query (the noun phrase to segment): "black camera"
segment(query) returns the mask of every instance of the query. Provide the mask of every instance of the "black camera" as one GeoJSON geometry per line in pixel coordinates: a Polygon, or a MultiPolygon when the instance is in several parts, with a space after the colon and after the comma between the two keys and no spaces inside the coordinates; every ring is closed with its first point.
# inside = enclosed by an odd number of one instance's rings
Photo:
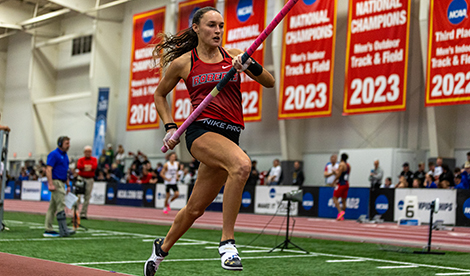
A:
{"type": "Polygon", "coordinates": [[[80,177],[75,181],[74,186],[74,193],[77,195],[81,195],[85,194],[86,188],[86,182],[82,179],[80,177]]]}

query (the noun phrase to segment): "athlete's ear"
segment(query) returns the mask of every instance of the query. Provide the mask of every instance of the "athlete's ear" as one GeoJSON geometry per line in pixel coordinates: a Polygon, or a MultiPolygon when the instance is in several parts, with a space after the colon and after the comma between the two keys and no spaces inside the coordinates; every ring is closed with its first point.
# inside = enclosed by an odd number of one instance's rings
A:
{"type": "Polygon", "coordinates": [[[193,31],[197,34],[198,34],[199,28],[199,26],[195,23],[193,23],[192,26],[193,31]]]}

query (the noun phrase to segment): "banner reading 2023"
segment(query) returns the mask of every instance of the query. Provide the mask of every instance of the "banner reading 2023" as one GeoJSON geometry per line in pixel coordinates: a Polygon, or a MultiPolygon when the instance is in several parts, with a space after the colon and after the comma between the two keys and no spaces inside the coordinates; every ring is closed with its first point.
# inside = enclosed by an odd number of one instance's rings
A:
{"type": "MultiPolygon", "coordinates": [[[[229,49],[236,48],[245,52],[252,44],[259,35],[265,29],[266,13],[266,0],[225,0],[225,16],[224,48],[229,49]]],[[[262,86],[243,73],[240,74],[241,80],[242,102],[245,123],[246,122],[260,121],[262,108],[262,86]]],[[[263,42],[251,56],[260,64],[264,64],[264,44],[263,42]]]]}
{"type": "Polygon", "coordinates": [[[158,128],[159,124],[158,116],[155,108],[153,96],[155,90],[160,80],[160,75],[158,67],[152,70],[152,52],[153,50],[152,43],[155,43],[155,38],[158,33],[163,31],[164,27],[165,13],[165,8],[162,8],[134,15],[133,20],[133,37],[131,53],[130,84],[128,105],[127,130],[140,130],[145,129],[158,128]]]}
{"type": "MultiPolygon", "coordinates": [[[[180,125],[188,118],[192,111],[192,106],[188,91],[185,84],[183,80],[180,80],[177,85],[173,91],[172,110],[172,114],[174,121],[178,125],[180,125]]],[[[192,26],[192,20],[195,13],[200,8],[208,6],[215,7],[215,0],[190,0],[188,1],[180,2],[178,5],[178,17],[177,32],[181,31],[188,28],[188,27],[192,26]]]]}
{"type": "Polygon", "coordinates": [[[455,104],[466,104],[470,103],[470,21],[468,14],[469,0],[431,0],[430,4],[428,57],[426,85],[426,106],[433,106],[455,104]]]}
{"type": "Polygon", "coordinates": [[[410,0],[383,0],[379,1],[371,0],[350,0],[349,7],[346,61],[346,69],[343,114],[345,115],[382,112],[401,111],[406,109],[407,63],[408,57],[408,47],[410,16],[410,0]]]}
{"type": "Polygon", "coordinates": [[[280,95],[279,99],[278,118],[283,119],[305,118],[327,116],[331,116],[333,80],[333,73],[336,25],[336,0],[303,0],[298,2],[288,14],[284,22],[284,32],[281,73],[280,95]]]}

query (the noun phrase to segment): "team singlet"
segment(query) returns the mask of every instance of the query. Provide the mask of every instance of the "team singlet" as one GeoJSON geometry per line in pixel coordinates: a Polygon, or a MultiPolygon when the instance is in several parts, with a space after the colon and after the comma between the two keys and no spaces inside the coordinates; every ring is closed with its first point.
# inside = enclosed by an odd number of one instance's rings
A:
{"type": "Polygon", "coordinates": [[[173,184],[177,184],[177,174],[179,166],[179,162],[175,161],[172,165],[170,161],[166,162],[167,168],[165,175],[165,179],[166,178],[170,179],[170,181],[164,180],[164,184],[167,185],[173,184]]]}
{"type": "Polygon", "coordinates": [[[349,180],[350,166],[347,162],[346,164],[347,166],[347,170],[341,173],[341,174],[338,180],[339,185],[344,185],[349,184],[348,181],[349,180]]]}
{"type": "MultiPolygon", "coordinates": [[[[223,61],[216,63],[206,63],[200,60],[195,47],[191,52],[191,69],[185,83],[191,99],[193,109],[196,109],[197,107],[219,82],[232,67],[232,58],[222,47],[218,47],[223,57],[223,61]]],[[[239,75],[237,72],[220,92],[202,112],[197,119],[198,120],[210,118],[240,125],[244,127],[242,104],[242,99],[240,89],[240,80],[239,75]]]]}

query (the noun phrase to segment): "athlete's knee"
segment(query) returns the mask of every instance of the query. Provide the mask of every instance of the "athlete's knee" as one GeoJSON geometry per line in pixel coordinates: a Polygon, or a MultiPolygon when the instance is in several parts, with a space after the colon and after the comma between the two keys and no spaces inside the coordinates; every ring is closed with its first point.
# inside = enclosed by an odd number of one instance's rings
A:
{"type": "Polygon", "coordinates": [[[185,209],[187,215],[193,220],[195,220],[204,214],[205,209],[203,208],[199,208],[195,206],[191,206],[187,205],[185,209]]]}
{"type": "Polygon", "coordinates": [[[247,158],[245,159],[243,159],[239,160],[238,164],[236,164],[233,174],[237,177],[238,177],[245,183],[246,181],[249,177],[251,170],[251,163],[249,159],[247,158]]]}

